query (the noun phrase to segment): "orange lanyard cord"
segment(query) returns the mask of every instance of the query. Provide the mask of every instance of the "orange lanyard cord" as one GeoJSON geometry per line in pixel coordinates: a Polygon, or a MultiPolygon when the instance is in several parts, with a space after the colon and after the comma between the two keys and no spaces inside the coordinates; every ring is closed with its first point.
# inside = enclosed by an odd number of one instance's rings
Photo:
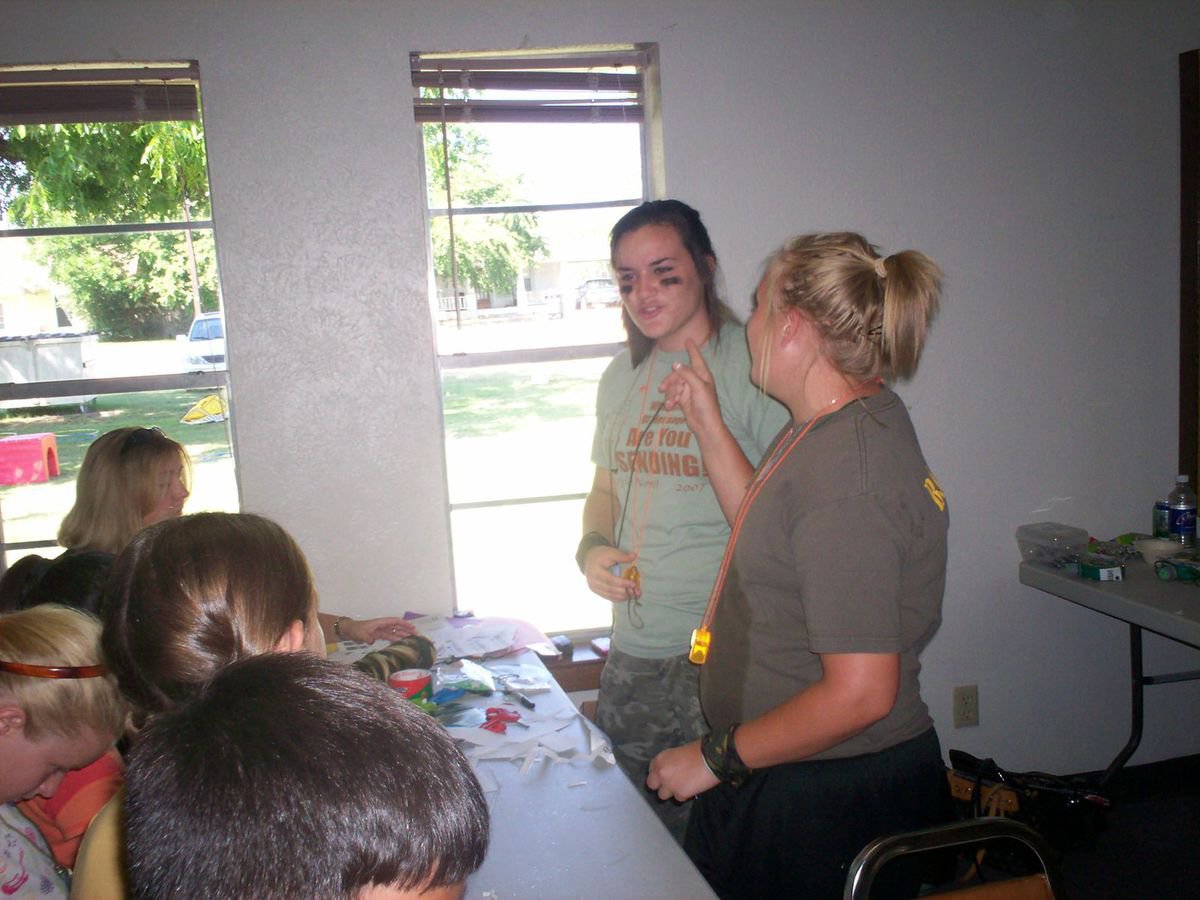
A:
{"type": "MultiPolygon", "coordinates": [[[[756,473],[739,506],[714,584],[700,626],[693,631],[689,660],[696,664],[703,664],[706,660],[711,640],[711,624],[733,557],[736,543],[750,507],[768,480],[815,424],[818,420],[836,411],[836,408],[814,415],[781,453],[773,453],[756,473]]],[[[850,393],[851,398],[865,396],[859,393],[867,383],[882,388],[883,380],[877,378],[857,385],[850,393]]],[[[842,398],[838,398],[832,402],[835,408],[842,398]]]]}
{"type": "MultiPolygon", "coordinates": [[[[646,478],[644,482],[638,477],[637,462],[645,432],[644,430],[635,447],[630,473],[632,495],[629,499],[631,524],[633,532],[633,544],[630,551],[638,555],[643,541],[649,514],[650,504],[656,479],[646,478]],[[644,486],[645,490],[640,516],[638,512],[638,496],[644,486]]],[[[657,351],[656,345],[648,361],[648,374],[642,391],[643,395],[637,423],[639,427],[645,418],[649,395],[654,374],[654,367],[657,351]]],[[[654,452],[657,448],[659,434],[656,432],[651,438],[648,452],[654,452]]],[[[658,408],[644,428],[649,429],[657,416],[658,408]]]]}
{"type": "Polygon", "coordinates": [[[715,613],[715,609],[731,563],[736,542],[745,519],[750,507],[775,470],[779,467],[817,421],[819,416],[809,420],[799,434],[793,438],[788,446],[756,474],[739,506],[708,603],[700,627],[707,631],[715,613]]]}
{"type": "MultiPolygon", "coordinates": [[[[630,551],[638,556],[643,542],[648,522],[651,500],[658,479],[648,479],[645,485],[645,494],[640,515],[636,514],[635,509],[633,544],[630,551]]],[[[657,446],[652,445],[649,452],[653,452],[657,446]]]]}
{"type": "MultiPolygon", "coordinates": [[[[628,518],[636,536],[637,525],[635,516],[630,514],[631,508],[636,510],[637,496],[634,490],[636,478],[636,460],[649,429],[662,407],[656,408],[646,425],[642,427],[642,421],[645,417],[650,385],[653,375],[657,346],[652,351],[648,361],[649,372],[643,390],[643,399],[634,427],[642,429],[634,448],[633,461],[630,467],[629,480],[620,509],[620,518],[614,525],[613,538],[615,546],[620,547],[625,523],[628,518]]],[[[619,429],[613,440],[612,453],[614,469],[614,490],[616,489],[615,472],[615,458],[624,432],[619,429]]],[[[624,408],[633,390],[632,386],[621,403],[624,408]]],[[[613,520],[616,520],[616,501],[614,496],[613,520]]]]}

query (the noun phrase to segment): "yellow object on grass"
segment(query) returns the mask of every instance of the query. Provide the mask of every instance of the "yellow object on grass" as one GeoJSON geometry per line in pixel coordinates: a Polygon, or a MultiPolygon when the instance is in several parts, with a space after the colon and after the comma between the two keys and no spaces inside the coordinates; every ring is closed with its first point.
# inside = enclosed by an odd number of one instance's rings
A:
{"type": "Polygon", "coordinates": [[[227,408],[222,398],[216,394],[210,394],[195,403],[182,418],[181,422],[185,424],[200,424],[212,422],[220,422],[226,420],[228,416],[227,408]]]}

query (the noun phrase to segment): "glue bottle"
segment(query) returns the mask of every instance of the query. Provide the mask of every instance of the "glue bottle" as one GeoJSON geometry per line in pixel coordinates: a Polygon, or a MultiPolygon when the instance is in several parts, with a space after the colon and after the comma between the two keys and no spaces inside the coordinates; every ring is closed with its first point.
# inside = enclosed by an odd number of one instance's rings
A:
{"type": "Polygon", "coordinates": [[[1167,498],[1169,508],[1168,515],[1168,523],[1169,539],[1180,543],[1183,547],[1194,548],[1196,544],[1196,526],[1197,496],[1188,483],[1190,478],[1183,473],[1176,477],[1176,485],[1167,498]]]}

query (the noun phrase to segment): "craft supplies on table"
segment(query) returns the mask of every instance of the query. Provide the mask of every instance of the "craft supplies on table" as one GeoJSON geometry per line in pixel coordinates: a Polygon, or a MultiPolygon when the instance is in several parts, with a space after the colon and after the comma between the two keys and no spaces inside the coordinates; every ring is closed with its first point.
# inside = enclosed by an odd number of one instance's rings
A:
{"type": "MultiPolygon", "coordinates": [[[[467,896],[489,896],[501,899],[563,896],[563,872],[570,872],[570,894],[582,898],[609,898],[622,894],[613,882],[612,861],[620,859],[620,882],[639,896],[712,898],[711,889],[641,796],[645,788],[631,783],[615,763],[608,737],[577,710],[534,651],[523,648],[538,647],[538,653],[553,654],[553,645],[533,627],[511,620],[449,620],[428,617],[413,620],[419,632],[435,642],[438,660],[432,668],[430,705],[425,707],[442,721],[470,761],[487,798],[492,823],[489,851],[481,868],[468,878],[467,896]],[[522,695],[534,705],[521,703],[522,695]]],[[[329,655],[350,663],[383,643],[372,646],[337,644],[329,655]]]]}
{"type": "Polygon", "coordinates": [[[484,723],[502,721],[503,732],[478,727],[448,727],[471,761],[487,797],[492,821],[491,844],[483,866],[468,879],[467,896],[493,896],[502,899],[564,896],[563,873],[570,872],[569,896],[584,898],[639,896],[705,898],[714,896],[705,881],[641,797],[644,787],[633,785],[614,763],[608,737],[580,714],[535,654],[526,651],[484,663],[500,692],[466,700],[482,714],[484,723]],[[519,686],[537,706],[531,710],[503,695],[503,686],[519,686]],[[614,883],[612,861],[620,860],[620,880],[614,883]]]}

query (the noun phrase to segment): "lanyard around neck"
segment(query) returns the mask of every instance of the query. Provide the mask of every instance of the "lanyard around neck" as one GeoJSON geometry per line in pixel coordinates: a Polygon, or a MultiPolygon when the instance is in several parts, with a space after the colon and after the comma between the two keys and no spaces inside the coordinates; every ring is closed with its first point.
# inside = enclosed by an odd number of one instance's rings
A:
{"type": "MultiPolygon", "coordinates": [[[[660,403],[643,427],[642,422],[646,417],[646,409],[654,375],[657,350],[655,346],[647,362],[647,377],[642,389],[642,400],[635,427],[640,427],[640,432],[634,447],[630,469],[630,479],[624,503],[622,504],[620,526],[613,531],[616,544],[620,547],[625,519],[629,519],[633,532],[633,543],[631,550],[635,555],[639,554],[646,530],[656,479],[646,479],[644,483],[638,478],[637,461],[643,443],[662,408],[660,403]],[[637,509],[639,496],[645,487],[640,514],[637,509]]],[[[640,572],[635,564],[631,564],[624,570],[623,577],[640,584],[640,572]]],[[[650,453],[657,449],[658,439],[657,432],[652,439],[649,448],[650,453]]],[[[621,438],[619,433],[612,454],[621,438]]]]}
{"type": "Polygon", "coordinates": [[[701,666],[706,662],[711,640],[711,625],[734,553],[736,543],[750,508],[770,478],[812,428],[818,420],[837,411],[842,401],[867,396],[863,389],[869,387],[869,393],[874,393],[883,386],[879,378],[855,386],[849,393],[833,400],[829,411],[819,413],[808,420],[800,431],[792,437],[781,439],[770,455],[760,466],[740,503],[714,584],[700,626],[693,631],[689,656],[691,662],[701,666]]]}

